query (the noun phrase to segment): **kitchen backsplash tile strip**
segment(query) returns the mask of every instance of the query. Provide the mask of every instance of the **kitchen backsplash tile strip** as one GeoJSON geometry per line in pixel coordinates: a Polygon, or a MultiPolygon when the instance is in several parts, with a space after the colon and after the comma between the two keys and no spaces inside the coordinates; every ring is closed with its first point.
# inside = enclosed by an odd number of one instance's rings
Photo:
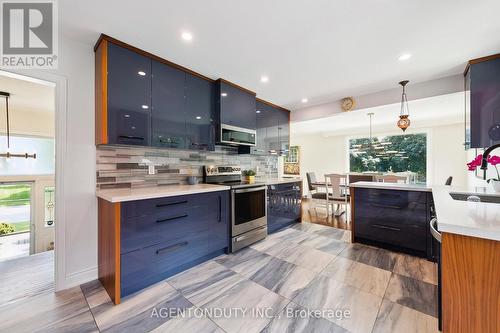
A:
{"type": "Polygon", "coordinates": [[[243,169],[252,169],[257,170],[257,176],[278,177],[278,156],[263,156],[239,155],[236,148],[218,146],[215,151],[198,151],[136,147],[100,146],[97,149],[97,187],[101,189],[108,188],[139,187],[175,184],[187,184],[187,176],[197,176],[200,182],[202,181],[202,165],[241,165],[243,169]],[[148,175],[148,165],[155,165],[155,175],[148,175]]]}

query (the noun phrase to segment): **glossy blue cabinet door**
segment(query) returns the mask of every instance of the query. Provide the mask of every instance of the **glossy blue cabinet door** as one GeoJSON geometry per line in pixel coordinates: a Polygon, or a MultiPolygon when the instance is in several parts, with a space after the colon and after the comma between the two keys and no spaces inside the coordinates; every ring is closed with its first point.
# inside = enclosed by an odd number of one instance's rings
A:
{"type": "Polygon", "coordinates": [[[302,182],[295,182],[293,183],[289,183],[273,185],[269,185],[267,190],[268,196],[267,210],[268,228],[268,233],[273,233],[293,223],[301,221],[301,190],[302,182]]]}
{"type": "Polygon", "coordinates": [[[278,124],[279,154],[282,155],[287,155],[289,151],[290,135],[290,128],[289,124],[290,116],[290,112],[285,110],[280,109],[276,109],[277,116],[278,120],[278,124]]]}
{"type": "Polygon", "coordinates": [[[500,93],[500,59],[495,59],[471,65],[469,70],[470,80],[470,139],[472,148],[485,148],[500,142],[500,93]]]}
{"type": "Polygon", "coordinates": [[[355,238],[378,242],[403,249],[408,249],[426,257],[429,228],[428,223],[429,214],[428,213],[428,192],[369,189],[356,188],[354,193],[355,211],[354,209],[355,238]]]}
{"type": "Polygon", "coordinates": [[[186,104],[185,113],[187,148],[197,150],[214,150],[215,146],[215,116],[214,83],[186,72],[186,104]]]}
{"type": "Polygon", "coordinates": [[[210,201],[214,203],[211,209],[218,212],[216,219],[212,220],[209,224],[209,252],[218,251],[222,249],[227,250],[229,242],[230,214],[230,209],[229,204],[230,200],[229,195],[229,191],[222,192],[217,192],[212,195],[213,200],[210,201]]]}
{"type": "Polygon", "coordinates": [[[121,294],[125,296],[216,256],[227,250],[229,242],[229,191],[214,192],[172,197],[135,201],[123,203],[121,211],[121,294]]]}
{"type": "Polygon", "coordinates": [[[108,102],[108,135],[110,144],[119,144],[149,146],[150,142],[150,133],[151,85],[151,59],[113,44],[109,42],[108,49],[108,102]]]}
{"type": "Polygon", "coordinates": [[[223,124],[250,129],[256,129],[256,99],[255,95],[237,88],[220,80],[216,81],[217,107],[220,112],[220,122],[223,124]]]}
{"type": "Polygon", "coordinates": [[[153,73],[152,84],[152,145],[157,147],[178,148],[187,148],[185,114],[185,72],[157,61],[152,61],[152,68],[153,73]]]}

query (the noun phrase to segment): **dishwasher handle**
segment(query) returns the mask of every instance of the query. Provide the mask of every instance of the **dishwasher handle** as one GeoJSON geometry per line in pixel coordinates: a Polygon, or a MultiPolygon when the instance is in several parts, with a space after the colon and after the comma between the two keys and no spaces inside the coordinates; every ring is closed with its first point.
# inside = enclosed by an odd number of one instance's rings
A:
{"type": "Polygon", "coordinates": [[[436,239],[440,244],[441,242],[441,234],[437,229],[437,218],[433,218],[430,222],[430,230],[431,234],[435,240],[436,239]]]}

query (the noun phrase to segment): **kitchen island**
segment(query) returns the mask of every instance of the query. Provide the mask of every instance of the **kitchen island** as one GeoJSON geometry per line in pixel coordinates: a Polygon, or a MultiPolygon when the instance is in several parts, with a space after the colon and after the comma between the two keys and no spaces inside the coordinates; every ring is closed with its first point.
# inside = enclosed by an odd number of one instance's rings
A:
{"type": "Polygon", "coordinates": [[[442,332],[499,332],[500,322],[500,203],[472,202],[464,200],[469,196],[500,196],[485,188],[463,188],[447,186],[434,186],[380,183],[359,182],[350,185],[351,197],[352,231],[352,242],[360,242],[418,255],[433,260],[440,256],[440,274],[439,289],[442,295],[442,332]],[[437,220],[437,228],[441,235],[441,245],[433,240],[429,232],[430,228],[429,223],[434,216],[437,220]]]}
{"type": "Polygon", "coordinates": [[[429,222],[434,212],[431,188],[424,185],[392,183],[357,182],[350,185],[352,243],[357,242],[406,253],[429,259],[434,259],[433,244],[429,229],[429,222]]]}
{"type": "Polygon", "coordinates": [[[432,190],[436,207],[438,229],[442,234],[441,257],[441,270],[443,325],[443,332],[499,332],[500,326],[500,203],[471,202],[454,199],[450,194],[463,194],[467,196],[474,195],[479,196],[484,195],[499,196],[486,188],[458,188],[439,186],[434,186],[432,190]]]}

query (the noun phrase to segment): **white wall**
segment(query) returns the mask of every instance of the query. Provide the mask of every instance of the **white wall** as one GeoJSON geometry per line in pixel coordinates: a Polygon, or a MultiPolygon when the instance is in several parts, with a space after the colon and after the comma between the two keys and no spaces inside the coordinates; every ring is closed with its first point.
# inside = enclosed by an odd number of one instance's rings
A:
{"type": "MultiPolygon", "coordinates": [[[[16,110],[16,112],[10,113],[10,124],[11,134],[18,135],[26,135],[48,137],[54,137],[55,133],[55,124],[54,113],[23,110],[16,110]]],[[[6,122],[4,114],[1,114],[0,121],[0,133],[4,134],[6,131],[6,122]]]]}
{"type": "MultiPolygon", "coordinates": [[[[424,82],[416,83],[410,83],[408,88],[411,92],[408,97],[410,101],[436,96],[439,96],[463,91],[463,75],[454,75],[451,76],[424,82]]],[[[395,88],[377,92],[370,94],[358,96],[354,96],[355,104],[354,110],[358,110],[387,105],[400,102],[401,98],[401,88],[396,86],[395,88]]],[[[306,106],[302,108],[294,110],[291,114],[291,119],[293,122],[325,118],[343,112],[341,108],[341,101],[335,101],[333,102],[310,106],[306,106]]]]}
{"type": "MultiPolygon", "coordinates": [[[[453,185],[462,186],[467,186],[467,154],[463,146],[464,128],[462,124],[453,124],[451,125],[440,126],[424,129],[412,129],[413,133],[424,132],[428,133],[428,182],[431,184],[443,184],[448,176],[453,176],[453,185]]],[[[336,172],[348,172],[348,155],[347,153],[349,136],[330,136],[326,137],[322,135],[299,135],[291,132],[291,144],[300,146],[301,155],[300,160],[301,175],[305,180],[306,176],[306,172],[315,172],[317,177],[322,179],[324,174],[336,172]]],[[[378,133],[374,132],[374,136],[379,135],[400,134],[400,132],[388,133],[378,133]]],[[[308,186],[305,181],[304,186],[308,186]]]]}
{"type": "Polygon", "coordinates": [[[66,149],[63,163],[64,175],[63,183],[65,199],[65,228],[64,233],[65,251],[64,256],[65,278],[61,286],[68,287],[93,279],[97,278],[97,202],[95,194],[96,168],[96,157],[94,139],[94,56],[93,47],[61,37],[60,41],[59,68],[53,73],[63,76],[67,79],[66,149]]]}

